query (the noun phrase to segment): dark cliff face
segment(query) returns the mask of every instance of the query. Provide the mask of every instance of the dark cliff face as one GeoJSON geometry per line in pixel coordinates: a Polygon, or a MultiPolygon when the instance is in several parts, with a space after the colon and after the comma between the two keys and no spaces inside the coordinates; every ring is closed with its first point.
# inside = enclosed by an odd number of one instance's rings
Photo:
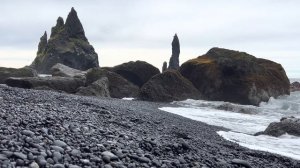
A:
{"type": "Polygon", "coordinates": [[[55,26],[51,30],[51,35],[49,40],[47,42],[47,34],[45,33],[41,38],[38,51],[37,56],[31,65],[32,68],[36,69],[40,73],[49,74],[51,67],[58,63],[60,63],[75,69],[82,70],[86,70],[95,67],[99,67],[98,56],[94,49],[92,45],[90,45],[87,39],[82,25],[77,15],[77,12],[72,8],[67,18],[65,24],[63,18],[59,17],[55,26]]]}
{"type": "Polygon", "coordinates": [[[172,42],[172,55],[169,62],[169,68],[167,69],[175,69],[175,70],[179,69],[179,61],[180,49],[180,45],[179,40],[177,34],[175,34],[175,35],[172,42]]]}

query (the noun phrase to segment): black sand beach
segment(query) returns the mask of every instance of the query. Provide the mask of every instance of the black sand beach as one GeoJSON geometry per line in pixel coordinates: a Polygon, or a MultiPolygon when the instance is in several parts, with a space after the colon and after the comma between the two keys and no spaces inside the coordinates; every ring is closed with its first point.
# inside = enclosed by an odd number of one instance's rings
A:
{"type": "Polygon", "coordinates": [[[212,126],[159,110],[160,107],[171,105],[141,101],[131,101],[108,98],[97,98],[72,95],[49,91],[29,90],[8,87],[1,84],[0,89],[0,157],[1,167],[14,167],[18,166],[33,167],[68,167],[72,168],[79,167],[165,167],[213,167],[217,168],[224,167],[260,167],[269,168],[273,167],[284,168],[300,167],[300,162],[283,156],[247,149],[236,144],[225,140],[215,132],[224,128],[212,126]]]}

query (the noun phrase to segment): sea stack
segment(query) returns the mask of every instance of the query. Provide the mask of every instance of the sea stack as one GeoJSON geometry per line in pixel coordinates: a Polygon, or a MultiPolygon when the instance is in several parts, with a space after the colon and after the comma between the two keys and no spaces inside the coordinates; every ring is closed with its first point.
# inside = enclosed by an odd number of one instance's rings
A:
{"type": "Polygon", "coordinates": [[[169,66],[168,69],[173,69],[178,70],[179,68],[179,63],[180,47],[179,40],[177,34],[175,34],[172,42],[172,55],[169,62],[169,66]]]}
{"type": "Polygon", "coordinates": [[[94,49],[92,45],[90,45],[87,39],[82,25],[80,21],[74,8],[72,8],[67,18],[65,24],[62,17],[59,17],[55,26],[52,28],[50,38],[48,41],[46,31],[42,37],[41,37],[38,49],[37,56],[31,65],[32,68],[36,69],[38,73],[48,74],[52,71],[50,70],[55,64],[60,63],[75,69],[81,70],[85,70],[96,67],[99,67],[98,56],[94,49]]]}
{"type": "Polygon", "coordinates": [[[201,93],[204,99],[216,101],[224,101],[242,104],[253,105],[258,106],[262,102],[267,102],[271,96],[272,97],[276,98],[281,95],[290,95],[290,84],[284,69],[280,64],[269,60],[258,58],[244,52],[237,51],[220,48],[212,48],[205,54],[194,59],[192,59],[182,64],[180,68],[180,73],[186,78],[190,80],[201,93]]]}
{"type": "Polygon", "coordinates": [[[163,63],[162,72],[166,71],[167,69],[167,62],[165,60],[163,63]]]}

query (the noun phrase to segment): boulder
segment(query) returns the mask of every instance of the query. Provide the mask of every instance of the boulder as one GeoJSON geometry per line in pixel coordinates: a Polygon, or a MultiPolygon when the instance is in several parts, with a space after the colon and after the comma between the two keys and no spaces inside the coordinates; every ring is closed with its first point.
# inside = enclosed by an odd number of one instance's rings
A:
{"type": "Polygon", "coordinates": [[[150,79],[147,83],[144,84],[140,90],[139,97],[139,99],[143,100],[152,101],[166,102],[184,100],[189,98],[192,99],[197,99],[201,98],[201,96],[200,92],[196,89],[192,83],[181,75],[178,71],[174,70],[168,70],[160,74],[156,75],[150,79]]]}
{"type": "Polygon", "coordinates": [[[6,79],[8,79],[10,77],[33,77],[37,76],[37,72],[31,68],[27,67],[17,69],[15,68],[10,68],[0,67],[0,84],[4,84],[6,79]]]}
{"type": "Polygon", "coordinates": [[[276,137],[278,137],[282,135],[287,133],[288,134],[296,136],[300,136],[300,120],[299,118],[291,117],[285,117],[281,119],[280,122],[273,122],[267,127],[265,131],[254,134],[256,135],[260,135],[265,134],[263,135],[268,135],[276,137]]]}
{"type": "Polygon", "coordinates": [[[47,32],[41,37],[36,58],[31,65],[32,68],[36,69],[39,73],[44,74],[48,74],[52,71],[50,70],[55,64],[60,63],[72,68],[80,70],[86,70],[95,67],[99,67],[98,56],[93,47],[89,43],[86,37],[85,38],[85,33],[76,11],[72,8],[68,16],[65,25],[62,17],[58,17],[56,26],[52,28],[50,38],[47,42],[47,32]]]}
{"type": "Polygon", "coordinates": [[[86,76],[86,84],[88,85],[104,77],[107,77],[109,82],[109,88],[110,96],[114,98],[134,97],[137,97],[139,91],[139,87],[133,84],[124,78],[120,75],[116,73],[109,71],[105,69],[99,68],[93,68],[89,70],[88,69],[86,76]]]}
{"type": "Polygon", "coordinates": [[[55,65],[51,68],[51,72],[52,76],[70,77],[83,77],[86,73],[85,71],[81,71],[73,68],[71,68],[65,65],[59,63],[55,65]]]}
{"type": "Polygon", "coordinates": [[[68,93],[75,93],[79,87],[84,86],[84,80],[78,78],[62,77],[25,77],[23,78],[8,78],[5,82],[8,86],[29,89],[34,89],[49,90],[62,91],[68,93]]]}
{"type": "Polygon", "coordinates": [[[81,95],[88,96],[105,97],[110,97],[109,86],[109,82],[107,77],[103,77],[96,81],[86,87],[80,87],[78,90],[76,94],[81,95]]]}
{"type": "Polygon", "coordinates": [[[179,68],[179,61],[180,49],[180,45],[179,40],[177,34],[175,34],[172,42],[172,54],[169,62],[169,66],[168,69],[173,69],[178,70],[179,68]]]}
{"type": "Polygon", "coordinates": [[[192,82],[197,89],[202,93],[204,99],[210,100],[225,101],[242,104],[257,105],[263,101],[268,101],[270,97],[277,97],[281,95],[290,95],[289,86],[289,81],[283,68],[280,64],[264,59],[257,58],[244,52],[240,52],[226,49],[217,48],[213,48],[204,55],[186,62],[180,67],[181,74],[192,82]]]}
{"type": "Polygon", "coordinates": [[[300,83],[296,81],[297,82],[293,82],[290,86],[290,92],[300,91],[300,83]]]}
{"type": "Polygon", "coordinates": [[[140,87],[145,83],[152,77],[155,75],[160,73],[159,69],[148,63],[143,61],[135,61],[137,62],[130,61],[132,62],[125,63],[111,68],[113,72],[120,74],[123,77],[134,84],[140,87]]]}

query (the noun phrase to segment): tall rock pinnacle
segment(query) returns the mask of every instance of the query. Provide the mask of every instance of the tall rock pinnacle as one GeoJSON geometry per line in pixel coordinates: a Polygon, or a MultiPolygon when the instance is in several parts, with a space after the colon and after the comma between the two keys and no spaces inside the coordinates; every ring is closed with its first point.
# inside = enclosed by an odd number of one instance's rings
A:
{"type": "Polygon", "coordinates": [[[177,34],[175,34],[172,42],[172,55],[169,62],[169,66],[168,69],[175,69],[175,70],[179,69],[179,63],[180,47],[179,40],[177,34]]]}
{"type": "Polygon", "coordinates": [[[163,63],[162,72],[166,71],[167,69],[167,62],[165,60],[163,63]]]}
{"type": "Polygon", "coordinates": [[[37,55],[41,54],[45,51],[47,44],[47,33],[46,30],[44,34],[40,39],[40,43],[39,41],[37,55]]]}
{"type": "Polygon", "coordinates": [[[82,25],[77,15],[77,13],[74,8],[72,8],[66,20],[65,27],[67,33],[69,37],[74,38],[80,38],[84,40],[87,40],[85,36],[85,33],[82,25]]]}
{"type": "Polygon", "coordinates": [[[65,24],[62,17],[58,17],[56,25],[52,29],[50,38],[47,42],[47,34],[45,33],[41,38],[37,54],[37,56],[31,65],[38,73],[46,74],[50,73],[51,68],[58,63],[68,66],[75,69],[81,70],[85,70],[96,67],[99,67],[98,56],[94,49],[92,45],[90,45],[87,39],[82,25],[79,19],[78,20],[77,12],[72,8],[67,18],[65,24]]]}

